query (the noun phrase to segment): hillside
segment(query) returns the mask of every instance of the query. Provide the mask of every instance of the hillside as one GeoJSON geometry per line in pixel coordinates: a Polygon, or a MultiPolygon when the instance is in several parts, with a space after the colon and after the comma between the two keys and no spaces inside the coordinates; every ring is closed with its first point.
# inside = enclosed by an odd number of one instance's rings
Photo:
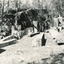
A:
{"type": "MultiPolygon", "coordinates": [[[[53,40],[50,40],[46,43],[51,43],[52,41],[52,44],[48,45],[48,44],[44,46],[40,46],[42,45],[40,44],[41,45],[37,44],[38,42],[42,42],[40,40],[42,36],[43,33],[41,33],[32,37],[30,37],[27,35],[26,35],[15,44],[4,47],[0,48],[4,50],[6,50],[1,53],[0,54],[0,64],[5,64],[3,63],[8,64],[22,64],[20,63],[25,64],[30,64],[28,63],[33,64],[39,64],[37,63],[44,64],[44,63],[47,64],[45,63],[51,64],[55,62],[53,61],[57,62],[56,58],[54,57],[56,57],[57,54],[58,55],[58,56],[57,60],[59,58],[62,56],[64,59],[64,54],[63,56],[64,50],[63,52],[64,48],[64,45],[60,46],[59,46],[56,44],[55,44],[53,40]],[[37,45],[35,46],[34,46],[36,42],[37,45]],[[59,56],[58,54],[59,54],[60,54],[59,56]],[[53,59],[55,58],[55,60],[53,59]]],[[[63,34],[63,30],[61,33],[63,34]]]]}

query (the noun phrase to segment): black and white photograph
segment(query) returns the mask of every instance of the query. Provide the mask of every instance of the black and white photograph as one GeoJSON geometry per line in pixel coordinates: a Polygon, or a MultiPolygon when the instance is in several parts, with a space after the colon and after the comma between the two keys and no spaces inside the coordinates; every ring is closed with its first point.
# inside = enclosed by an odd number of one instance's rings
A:
{"type": "Polygon", "coordinates": [[[64,64],[64,0],[0,0],[0,64],[64,64]]]}

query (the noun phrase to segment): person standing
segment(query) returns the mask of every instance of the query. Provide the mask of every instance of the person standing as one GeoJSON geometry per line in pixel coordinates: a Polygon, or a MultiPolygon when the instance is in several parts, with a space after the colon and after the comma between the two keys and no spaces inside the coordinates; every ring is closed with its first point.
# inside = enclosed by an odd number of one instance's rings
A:
{"type": "Polygon", "coordinates": [[[53,19],[54,23],[54,27],[57,28],[58,26],[58,18],[55,16],[53,19]]]}
{"type": "Polygon", "coordinates": [[[45,46],[46,42],[45,35],[45,31],[44,34],[43,34],[41,42],[42,42],[42,46],[45,46]]]}
{"type": "Polygon", "coordinates": [[[58,20],[58,25],[59,27],[61,23],[62,24],[63,19],[60,15],[59,13],[58,20]]]}

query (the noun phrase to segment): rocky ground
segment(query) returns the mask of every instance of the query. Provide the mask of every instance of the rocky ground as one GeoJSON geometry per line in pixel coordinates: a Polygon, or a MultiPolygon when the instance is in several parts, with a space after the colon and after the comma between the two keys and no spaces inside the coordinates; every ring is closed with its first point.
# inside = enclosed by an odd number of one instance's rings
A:
{"type": "MultiPolygon", "coordinates": [[[[50,41],[50,39],[46,42],[53,43],[49,45],[48,44],[44,46],[41,46],[41,42],[40,44],[41,40],[41,38],[43,34],[44,33],[41,33],[32,37],[30,37],[27,35],[26,35],[16,43],[15,44],[6,46],[1,48],[3,50],[5,50],[1,53],[0,54],[0,64],[64,64],[64,45],[59,45],[61,46],[57,45],[57,43],[54,45],[55,42],[51,39],[50,41]]],[[[62,41],[60,42],[64,41],[62,40],[64,36],[64,30],[63,30],[59,33],[62,34],[61,37],[58,38],[58,40],[62,41]]]]}

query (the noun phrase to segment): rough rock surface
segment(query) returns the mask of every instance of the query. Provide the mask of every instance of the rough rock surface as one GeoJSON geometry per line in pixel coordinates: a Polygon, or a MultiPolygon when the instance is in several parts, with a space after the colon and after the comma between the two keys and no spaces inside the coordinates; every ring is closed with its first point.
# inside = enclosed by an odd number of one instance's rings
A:
{"type": "MultiPolygon", "coordinates": [[[[54,46],[53,43],[51,45],[39,46],[32,46],[32,43],[38,42],[36,43],[41,42],[37,40],[40,39],[40,41],[43,33],[41,33],[39,34],[32,37],[28,37],[28,35],[24,36],[21,40],[18,41],[18,43],[1,48],[5,50],[5,51],[1,53],[0,54],[0,64],[22,64],[20,63],[25,64],[48,64],[46,63],[51,64],[56,64],[52,62],[55,61],[57,60],[53,60],[58,54],[63,53],[64,53],[63,49],[64,51],[64,45],[60,46],[56,44],[54,46]]],[[[49,43],[51,43],[51,40],[48,40],[49,43]]],[[[58,62],[59,62],[61,61],[57,61],[57,63],[58,64],[58,62]]],[[[64,62],[64,59],[63,60],[64,62]]]]}

